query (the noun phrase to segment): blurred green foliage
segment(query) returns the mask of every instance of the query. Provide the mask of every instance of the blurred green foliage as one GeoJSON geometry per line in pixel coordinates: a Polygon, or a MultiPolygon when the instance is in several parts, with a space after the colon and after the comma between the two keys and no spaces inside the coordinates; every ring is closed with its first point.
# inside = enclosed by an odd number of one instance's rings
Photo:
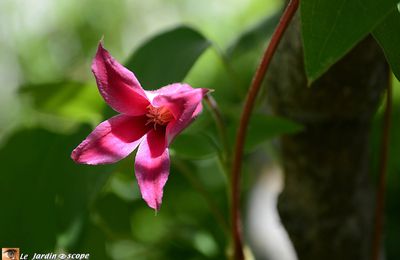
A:
{"type": "Polygon", "coordinates": [[[136,77],[140,79],[141,84],[148,89],[154,89],[173,83],[178,79],[183,79],[189,71],[194,63],[198,58],[211,44],[203,36],[196,31],[187,27],[179,27],[168,31],[146,42],[130,57],[126,63],[126,67],[135,73],[136,77]]]}
{"type": "MultiPolygon", "coordinates": [[[[329,67],[336,62],[355,46],[358,42],[372,32],[377,25],[396,7],[398,0],[383,0],[378,2],[374,0],[365,0],[362,2],[351,0],[329,1],[307,0],[301,2],[302,33],[304,46],[305,69],[309,81],[312,82],[328,70],[329,67]]],[[[398,27],[394,24],[394,28],[398,27]]]]}
{"type": "MultiPolygon", "coordinates": [[[[221,108],[232,145],[243,99],[263,49],[278,19],[281,1],[242,0],[222,1],[173,0],[125,1],[89,0],[85,1],[8,0],[0,2],[0,78],[2,82],[0,89],[0,194],[2,209],[0,216],[0,245],[20,247],[25,253],[40,253],[64,251],[90,253],[92,259],[221,259],[225,258],[228,211],[226,188],[227,181],[219,157],[222,147],[210,110],[205,107],[201,115],[171,146],[171,174],[164,193],[163,206],[156,216],[141,199],[134,175],[133,155],[115,164],[104,166],[76,165],[70,158],[70,153],[90,132],[100,122],[115,113],[107,107],[99,95],[90,71],[90,64],[99,41],[103,35],[105,46],[117,60],[123,62],[136,73],[144,88],[157,88],[169,83],[184,81],[194,86],[214,89],[213,95],[221,108]]],[[[251,122],[246,150],[248,155],[257,150],[265,150],[269,140],[280,135],[301,131],[302,127],[283,118],[268,116],[264,108],[259,106],[251,122]]],[[[400,215],[394,199],[398,192],[399,165],[394,157],[399,147],[393,146],[391,163],[388,220],[400,215]]],[[[246,184],[251,184],[257,174],[244,174],[246,184]]],[[[388,245],[392,249],[397,236],[389,232],[388,245]]],[[[379,133],[374,132],[373,138],[376,149],[379,133]]],[[[382,113],[378,113],[376,125],[378,130],[382,113]]],[[[244,171],[250,172],[249,164],[244,164],[244,171]]],[[[389,221],[389,227],[396,225],[396,221],[389,221]]],[[[393,134],[396,144],[399,136],[393,134]]],[[[400,255],[393,249],[392,255],[400,255]]],[[[396,99],[397,109],[400,101],[396,99]]]]}
{"type": "MultiPolygon", "coordinates": [[[[40,0],[36,10],[28,10],[33,3],[1,3],[2,20],[10,26],[5,32],[11,35],[15,45],[6,40],[1,43],[14,53],[16,78],[7,81],[16,91],[6,94],[13,99],[17,116],[9,117],[5,108],[0,113],[4,119],[0,124],[2,143],[0,150],[2,169],[0,173],[2,213],[0,217],[0,245],[19,246],[24,253],[65,251],[90,253],[93,259],[220,259],[225,258],[228,211],[226,188],[227,181],[218,158],[221,146],[210,111],[206,107],[202,114],[171,146],[171,174],[164,194],[163,207],[157,215],[142,201],[134,176],[132,155],[116,164],[104,166],[76,165],[70,158],[70,152],[101,121],[115,113],[107,107],[99,95],[90,71],[90,63],[100,39],[103,35],[105,45],[116,58],[133,70],[145,88],[157,88],[173,82],[185,81],[195,86],[215,89],[215,96],[221,107],[238,111],[250,77],[267,38],[258,25],[279,9],[280,2],[253,1],[245,4],[240,1],[232,1],[224,3],[171,1],[167,4],[160,1],[145,3],[138,1],[60,1],[57,5],[50,1],[40,0]],[[253,35],[254,45],[248,43],[248,35],[253,35]],[[30,25],[28,17],[37,19],[30,25]],[[12,26],[21,26],[18,33],[12,26]],[[235,82],[232,76],[242,78],[235,82]],[[244,37],[239,36],[245,28],[244,37]],[[183,22],[190,26],[180,26],[183,22]]],[[[258,137],[257,141],[265,141],[281,133],[278,126],[275,132],[258,137]]],[[[227,123],[237,121],[237,115],[226,115],[227,123]]],[[[273,25],[266,24],[267,28],[270,32],[273,25]]]]}
{"type": "Polygon", "coordinates": [[[400,44],[400,36],[399,32],[400,24],[400,14],[399,5],[392,9],[392,10],[378,26],[373,30],[373,35],[382,48],[397,80],[400,80],[400,51],[398,47],[400,44]]]}

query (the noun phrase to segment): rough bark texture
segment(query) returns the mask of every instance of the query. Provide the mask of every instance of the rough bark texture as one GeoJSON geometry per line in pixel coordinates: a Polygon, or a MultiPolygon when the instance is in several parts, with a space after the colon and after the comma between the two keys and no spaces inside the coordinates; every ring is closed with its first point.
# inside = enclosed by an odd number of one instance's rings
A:
{"type": "Polygon", "coordinates": [[[372,37],[365,39],[310,87],[308,87],[304,70],[299,20],[297,16],[286,33],[272,64],[266,80],[269,103],[276,114],[285,116],[305,125],[305,131],[296,135],[282,137],[280,141],[282,161],[285,172],[285,188],[279,199],[279,209],[282,220],[293,242],[300,260],[339,260],[361,260],[370,258],[374,207],[374,192],[370,182],[368,141],[372,116],[377,108],[383,91],[388,83],[388,68],[381,50],[372,37]]]}

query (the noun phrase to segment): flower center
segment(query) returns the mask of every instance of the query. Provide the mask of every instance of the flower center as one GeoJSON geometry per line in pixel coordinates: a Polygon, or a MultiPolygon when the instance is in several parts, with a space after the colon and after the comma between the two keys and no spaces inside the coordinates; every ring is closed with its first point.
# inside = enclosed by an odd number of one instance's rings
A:
{"type": "Polygon", "coordinates": [[[146,117],[148,118],[146,124],[146,125],[150,124],[154,124],[154,129],[156,129],[156,125],[164,126],[174,118],[170,111],[165,107],[161,107],[157,108],[152,106],[153,105],[149,105],[147,108],[148,113],[147,111],[146,117]]]}

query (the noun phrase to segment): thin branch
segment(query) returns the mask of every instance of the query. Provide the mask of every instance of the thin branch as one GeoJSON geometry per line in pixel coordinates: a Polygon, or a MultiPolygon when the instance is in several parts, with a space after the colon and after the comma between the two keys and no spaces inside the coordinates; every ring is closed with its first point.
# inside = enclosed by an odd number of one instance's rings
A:
{"type": "Polygon", "coordinates": [[[299,0],[290,0],[290,1],[284,12],[267,48],[264,53],[261,62],[258,67],[247,95],[243,111],[241,116],[240,123],[236,139],[236,143],[234,153],[234,157],[232,167],[231,183],[232,187],[232,196],[231,215],[232,219],[231,228],[233,243],[233,256],[235,260],[240,260],[244,259],[242,235],[241,228],[240,205],[240,177],[243,153],[247,127],[256,98],[270,63],[284,32],[288,26],[298,8],[299,0]]]}
{"type": "Polygon", "coordinates": [[[172,161],[174,165],[179,171],[187,180],[199,194],[203,197],[212,213],[214,215],[215,219],[222,229],[227,236],[229,233],[229,227],[226,220],[225,219],[223,214],[210,196],[207,190],[203,185],[201,181],[194,176],[191,169],[187,167],[187,165],[181,160],[177,158],[173,158],[175,159],[172,161]]]}
{"type": "Polygon", "coordinates": [[[378,187],[376,199],[375,218],[374,233],[372,250],[372,260],[379,260],[380,256],[382,241],[382,236],[383,230],[385,202],[386,180],[388,164],[389,152],[390,132],[392,112],[392,88],[391,77],[387,88],[386,99],[386,103],[384,116],[383,129],[381,144],[379,174],[378,187]]]}
{"type": "Polygon", "coordinates": [[[228,158],[230,158],[231,148],[229,144],[227,131],[223,117],[221,112],[215,100],[211,95],[207,94],[204,99],[207,105],[210,109],[216,123],[217,129],[221,140],[223,153],[223,162],[224,164],[228,164],[228,158]]]}

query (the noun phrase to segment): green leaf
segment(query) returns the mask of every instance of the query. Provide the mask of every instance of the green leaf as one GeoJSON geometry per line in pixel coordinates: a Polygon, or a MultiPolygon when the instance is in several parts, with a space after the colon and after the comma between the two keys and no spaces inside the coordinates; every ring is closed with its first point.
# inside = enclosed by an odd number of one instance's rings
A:
{"type": "MultiPolygon", "coordinates": [[[[94,124],[99,122],[102,117],[102,111],[105,104],[98,92],[97,87],[93,84],[65,81],[61,82],[31,85],[25,85],[20,88],[20,95],[28,96],[32,99],[33,107],[38,111],[44,114],[55,116],[53,119],[57,124],[61,123],[60,127],[66,127],[72,124],[76,126],[80,123],[87,123],[94,124]]],[[[46,119],[49,120],[48,116],[46,119]]]]}
{"type": "Polygon", "coordinates": [[[373,35],[378,42],[382,48],[396,78],[400,81],[400,15],[399,10],[396,6],[391,12],[375,29],[373,32],[373,35]]]}
{"type": "MultiPolygon", "coordinates": [[[[278,13],[271,16],[267,16],[256,25],[252,28],[246,31],[241,35],[228,47],[227,51],[227,55],[230,59],[234,59],[242,55],[247,52],[252,51],[256,48],[258,51],[262,52],[264,47],[267,42],[267,40],[272,34],[275,28],[279,21],[280,15],[280,11],[278,15],[278,13]]],[[[255,59],[254,63],[258,63],[258,59],[255,59]]]]}
{"type": "MultiPolygon", "coordinates": [[[[277,137],[284,134],[293,134],[303,130],[303,126],[288,119],[276,116],[272,116],[261,114],[255,114],[251,117],[247,132],[245,148],[246,151],[249,152],[253,150],[262,143],[277,137]]],[[[235,128],[229,128],[229,133],[231,140],[235,140],[235,128]]]]}
{"type": "Polygon", "coordinates": [[[79,133],[69,136],[55,134],[39,128],[20,131],[11,136],[0,150],[0,160],[2,164],[2,170],[0,176],[1,187],[0,192],[1,204],[3,209],[0,215],[0,244],[12,244],[23,248],[24,252],[44,252],[54,250],[56,243],[63,248],[67,248],[77,242],[81,228],[81,224],[88,212],[88,207],[108,176],[110,166],[92,167],[78,165],[70,159],[70,154],[73,148],[82,140],[89,130],[85,128],[79,133]]]}
{"type": "Polygon", "coordinates": [[[190,159],[201,159],[209,157],[215,154],[216,148],[212,143],[210,139],[206,136],[201,134],[185,134],[185,133],[178,136],[173,142],[171,147],[176,153],[182,157],[190,159]]]}
{"type": "Polygon", "coordinates": [[[114,254],[111,259],[107,245],[108,239],[106,232],[99,227],[95,221],[88,221],[85,223],[85,227],[82,235],[78,244],[73,248],[71,248],[70,252],[75,252],[90,253],[90,259],[115,260],[114,254]]]}
{"type": "MultiPolygon", "coordinates": [[[[247,30],[231,43],[226,52],[227,60],[229,63],[230,69],[230,78],[233,78],[235,82],[226,85],[228,93],[233,92],[232,89],[234,87],[238,89],[237,93],[240,99],[246,94],[254,73],[256,70],[260,59],[271,35],[279,21],[281,12],[277,12],[270,16],[268,16],[263,19],[255,26],[247,30]]],[[[237,104],[237,101],[233,102],[237,104]]]]}
{"type": "MultiPolygon", "coordinates": [[[[107,193],[96,201],[95,205],[96,209],[97,216],[100,221],[97,221],[110,232],[112,232],[112,238],[129,238],[130,234],[130,216],[132,209],[132,203],[123,200],[119,198],[114,194],[111,193],[107,193]],[[118,214],[114,213],[118,212],[118,214]]],[[[141,205],[144,206],[144,204],[141,205]]]]}
{"type": "Polygon", "coordinates": [[[155,89],[168,84],[182,81],[198,58],[209,46],[210,42],[199,33],[193,29],[183,26],[163,33],[151,39],[145,43],[130,57],[126,63],[126,67],[133,71],[145,89],[155,89]]]}
{"type": "Polygon", "coordinates": [[[305,64],[306,73],[310,82],[312,82],[324,73],[332,65],[342,57],[363,38],[375,28],[395,6],[399,0],[383,0],[379,1],[373,0],[340,0],[336,1],[328,0],[303,0],[301,3],[301,10],[302,32],[304,46],[305,64]]]}
{"type": "Polygon", "coordinates": [[[2,209],[0,216],[0,244],[4,245],[8,244],[23,248],[24,252],[53,250],[56,240],[56,219],[54,197],[55,199],[55,188],[48,181],[51,177],[50,172],[44,172],[40,170],[46,165],[45,159],[50,151],[46,148],[55,144],[56,140],[55,136],[43,131],[23,131],[12,136],[0,151],[0,158],[2,170],[0,177],[0,182],[2,186],[0,190],[1,205],[2,209]]]}

